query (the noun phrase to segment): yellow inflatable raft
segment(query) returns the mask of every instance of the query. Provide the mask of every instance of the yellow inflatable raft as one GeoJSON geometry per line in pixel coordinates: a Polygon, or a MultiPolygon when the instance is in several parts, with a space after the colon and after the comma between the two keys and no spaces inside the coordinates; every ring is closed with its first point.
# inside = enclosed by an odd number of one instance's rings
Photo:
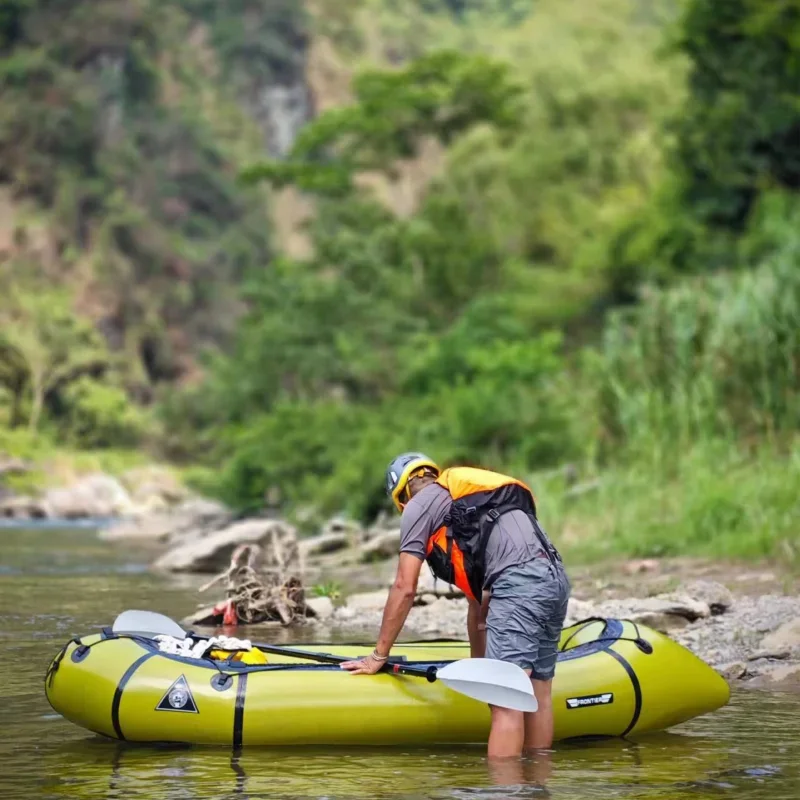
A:
{"type": "MultiPolygon", "coordinates": [[[[486,742],[490,718],[487,705],[420,677],[382,673],[372,676],[354,676],[334,665],[321,665],[291,657],[250,653],[246,661],[185,658],[160,652],[156,641],[142,636],[117,635],[110,630],[69,641],[48,666],[45,693],[54,710],[81,727],[109,737],[136,742],[176,742],[224,745],[393,745],[486,742]]],[[[730,687],[720,675],[685,648],[652,629],[616,619],[590,619],[563,630],[553,690],[556,740],[588,736],[622,736],[664,729],[726,705],[730,687]]],[[[467,643],[443,641],[406,643],[393,648],[392,657],[416,666],[440,665],[470,656],[467,643]]],[[[356,658],[370,653],[370,645],[304,645],[302,649],[356,658]]]]}

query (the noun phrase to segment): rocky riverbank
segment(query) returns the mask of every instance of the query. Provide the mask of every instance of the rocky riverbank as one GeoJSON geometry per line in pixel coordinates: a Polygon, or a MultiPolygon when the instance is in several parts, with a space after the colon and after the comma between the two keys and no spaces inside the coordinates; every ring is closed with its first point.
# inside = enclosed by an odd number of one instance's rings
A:
{"type": "MultiPolygon", "coordinates": [[[[648,559],[569,569],[574,588],[566,625],[594,616],[629,619],[663,632],[684,645],[734,683],[768,687],[800,687],[800,582],[797,577],[732,564],[712,563],[689,559],[656,560],[648,559]]],[[[144,519],[108,528],[100,534],[109,541],[150,536],[161,548],[152,561],[155,571],[207,574],[225,571],[236,548],[254,546],[269,554],[280,544],[281,570],[304,585],[305,595],[295,595],[302,610],[292,615],[291,624],[322,625],[359,639],[377,632],[394,570],[399,534],[396,518],[385,518],[366,530],[345,520],[331,520],[317,536],[302,539],[286,520],[267,517],[236,520],[210,505],[206,516],[193,518],[188,510],[158,519],[144,519]],[[324,596],[324,585],[337,583],[369,589],[344,596],[324,596]],[[319,597],[309,588],[316,580],[319,597]]],[[[414,605],[403,635],[425,638],[465,638],[466,600],[457,589],[434,581],[427,567],[423,568],[414,605]]],[[[221,619],[204,607],[190,619],[194,624],[221,619]]],[[[267,573],[276,563],[267,557],[267,573]]]]}
{"type": "MultiPolygon", "coordinates": [[[[384,517],[366,529],[340,518],[328,521],[317,536],[301,537],[293,524],[269,512],[241,519],[220,504],[190,494],[168,471],[158,468],[134,470],[118,479],[102,474],[87,475],[67,487],[44,492],[40,497],[0,497],[0,515],[9,518],[115,519],[98,533],[101,538],[123,547],[125,542],[152,545],[152,570],[164,573],[207,576],[198,596],[198,612],[188,620],[196,625],[250,623],[255,619],[269,620],[274,625],[323,625],[360,640],[377,632],[394,570],[400,531],[395,517],[384,517]],[[252,608],[245,610],[234,583],[245,567],[234,565],[238,554],[247,555],[247,590],[252,608]],[[209,605],[210,596],[213,589],[217,603],[209,605]]],[[[687,559],[645,560],[569,568],[573,589],[566,625],[594,616],[626,618],[662,631],[694,652],[731,681],[759,687],[800,687],[800,578],[777,571],[687,559]]],[[[434,582],[427,567],[423,567],[417,596],[403,635],[424,638],[464,638],[467,603],[458,589],[434,582]]],[[[8,471],[23,471],[25,464],[11,463],[8,471]]]]}
{"type": "MultiPolygon", "coordinates": [[[[2,479],[7,476],[20,476],[32,471],[34,466],[18,459],[11,459],[0,454],[0,519],[21,522],[36,520],[63,520],[72,521],[126,519],[143,521],[143,528],[150,529],[161,514],[171,530],[174,526],[177,514],[187,503],[189,514],[195,515],[199,503],[203,513],[207,512],[209,503],[192,495],[169,468],[157,466],[140,467],[128,470],[117,477],[101,472],[90,472],[74,476],[60,485],[44,488],[32,494],[17,493],[3,486],[2,479]]],[[[224,509],[214,503],[216,511],[222,513],[224,509]]]]}
{"type": "MultiPolygon", "coordinates": [[[[591,617],[628,619],[663,632],[689,649],[720,672],[727,679],[760,687],[793,686],[800,689],[800,596],[769,593],[755,596],[733,594],[725,585],[710,581],[689,581],[674,591],[650,596],[600,600],[574,596],[570,601],[566,626],[591,617]]],[[[423,590],[409,616],[406,629],[424,637],[464,638],[467,602],[464,598],[435,597],[423,590]]],[[[332,610],[326,624],[344,631],[367,628],[375,631],[379,629],[386,590],[350,596],[342,606],[332,610]]]]}

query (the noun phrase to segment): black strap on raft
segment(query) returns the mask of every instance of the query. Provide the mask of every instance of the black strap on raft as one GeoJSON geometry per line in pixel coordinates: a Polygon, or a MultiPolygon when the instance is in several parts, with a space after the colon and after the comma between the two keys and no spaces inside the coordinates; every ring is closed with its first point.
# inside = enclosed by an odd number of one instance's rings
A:
{"type": "Polygon", "coordinates": [[[109,637],[100,639],[90,644],[83,643],[81,637],[74,637],[68,640],[51,662],[48,668],[45,676],[45,680],[48,687],[52,687],[52,681],[62,662],[70,645],[75,643],[77,646],[72,655],[72,660],[76,662],[82,661],[93,647],[110,638],[119,638],[115,635],[109,637]]]}
{"type": "Polygon", "coordinates": [[[76,645],[86,647],[86,646],[82,644],[80,637],[74,637],[67,641],[51,662],[47,670],[45,677],[45,681],[48,687],[52,687],[53,678],[59,667],[71,643],[76,645]]]}
{"type": "Polygon", "coordinates": [[[602,635],[606,632],[608,626],[608,622],[605,618],[599,617],[589,617],[575,624],[579,626],[567,639],[559,649],[559,652],[566,652],[567,648],[569,644],[575,636],[585,630],[588,626],[597,622],[604,622],[604,627],[601,636],[591,642],[620,641],[629,641],[634,643],[640,651],[648,655],[653,653],[653,649],[652,644],[641,636],[638,625],[635,621],[629,620],[620,620],[624,622],[628,622],[633,625],[636,636],[635,638],[621,636],[617,637],[607,637],[602,635]]]}

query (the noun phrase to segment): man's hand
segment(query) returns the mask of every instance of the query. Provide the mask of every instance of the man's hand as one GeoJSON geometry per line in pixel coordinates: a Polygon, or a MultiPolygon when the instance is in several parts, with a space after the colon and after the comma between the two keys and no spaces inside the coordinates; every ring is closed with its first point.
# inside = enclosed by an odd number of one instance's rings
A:
{"type": "Polygon", "coordinates": [[[374,659],[372,655],[365,658],[354,661],[344,662],[340,664],[341,668],[347,670],[356,675],[361,674],[368,674],[366,675],[376,674],[385,665],[386,661],[374,659]]]}

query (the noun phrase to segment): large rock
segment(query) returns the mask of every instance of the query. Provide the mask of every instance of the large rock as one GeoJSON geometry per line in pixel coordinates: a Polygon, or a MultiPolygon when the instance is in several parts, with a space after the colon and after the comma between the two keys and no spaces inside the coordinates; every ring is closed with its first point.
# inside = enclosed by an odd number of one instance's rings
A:
{"type": "Polygon", "coordinates": [[[33,465],[27,462],[17,458],[0,455],[0,478],[6,475],[20,475],[32,471],[33,465]]]}
{"type": "Polygon", "coordinates": [[[786,652],[800,649],[800,617],[785,623],[764,637],[761,641],[759,649],[763,651],[774,652],[786,652]]]}
{"type": "Polygon", "coordinates": [[[781,664],[773,664],[766,666],[756,678],[747,683],[757,688],[774,688],[779,685],[783,688],[800,687],[800,664],[794,663],[789,665],[781,664]]]}
{"type": "Polygon", "coordinates": [[[747,676],[747,665],[741,661],[728,662],[730,663],[721,664],[716,667],[717,672],[728,681],[738,680],[747,676]]]}
{"type": "Polygon", "coordinates": [[[596,608],[592,603],[570,596],[568,603],[567,615],[565,619],[565,627],[598,615],[596,608]]]}
{"type": "Polygon", "coordinates": [[[658,595],[654,597],[604,601],[595,605],[580,603],[583,601],[572,601],[568,609],[568,621],[571,622],[591,616],[608,617],[627,619],[665,633],[682,627],[690,622],[711,617],[711,612],[708,604],[685,595],[674,593],[658,595]]]}
{"type": "Polygon", "coordinates": [[[121,476],[122,482],[128,490],[135,505],[141,509],[160,510],[167,509],[180,503],[188,498],[188,492],[172,470],[159,466],[148,466],[130,470],[121,476]]]}
{"type": "Polygon", "coordinates": [[[299,545],[300,554],[305,558],[318,555],[322,555],[332,553],[346,548],[350,542],[350,538],[347,532],[341,532],[331,531],[320,535],[300,540],[299,545]]]}
{"type": "Polygon", "coordinates": [[[23,520],[47,518],[50,514],[47,506],[44,502],[28,496],[19,496],[13,495],[0,500],[0,518],[19,520],[23,520]]]}
{"type": "Polygon", "coordinates": [[[183,522],[170,533],[167,541],[170,546],[175,546],[210,535],[236,522],[233,512],[218,502],[202,498],[191,498],[170,513],[183,522]]]}
{"type": "Polygon", "coordinates": [[[130,539],[137,540],[146,540],[176,544],[200,538],[229,525],[232,519],[232,513],[219,503],[201,498],[193,498],[172,509],[151,514],[146,514],[114,523],[101,529],[98,533],[99,538],[109,541],[130,539]]]}
{"type": "Polygon", "coordinates": [[[655,597],[638,599],[634,601],[629,601],[633,607],[629,613],[623,616],[631,620],[648,626],[656,630],[663,632],[682,627],[686,624],[711,615],[710,609],[707,604],[687,596],[673,595],[663,595],[655,597]]]}
{"type": "Polygon", "coordinates": [[[400,542],[400,529],[384,531],[365,542],[359,549],[359,560],[363,563],[394,557],[398,554],[400,542]]]}
{"type": "Polygon", "coordinates": [[[711,613],[715,615],[721,614],[730,609],[734,601],[732,593],[722,584],[714,581],[700,580],[695,580],[681,585],[678,590],[678,594],[692,598],[708,605],[711,613]]]}
{"type": "Polygon", "coordinates": [[[357,593],[347,598],[346,607],[356,611],[383,609],[388,598],[388,590],[379,590],[373,592],[357,593]]]}
{"type": "Polygon", "coordinates": [[[430,594],[436,597],[441,597],[450,598],[463,597],[464,593],[458,587],[436,579],[430,569],[425,564],[420,573],[417,588],[417,596],[430,594]]]}
{"type": "Polygon", "coordinates": [[[324,597],[319,597],[307,598],[305,601],[306,609],[311,612],[310,615],[319,620],[325,620],[331,617],[334,612],[334,606],[332,600],[326,596],[324,597]]]}
{"type": "Polygon", "coordinates": [[[778,660],[785,660],[790,658],[792,652],[788,649],[768,648],[760,648],[748,656],[748,661],[767,660],[771,661],[778,660]]]}
{"type": "Polygon", "coordinates": [[[54,489],[47,491],[43,499],[52,517],[70,519],[93,518],[106,518],[130,515],[135,509],[131,497],[119,481],[112,477],[104,474],[92,474],[81,479],[68,488],[54,489]]]}
{"type": "Polygon", "coordinates": [[[294,529],[285,522],[268,519],[252,519],[238,522],[201,538],[184,541],[161,555],[153,564],[153,568],[160,571],[206,573],[217,573],[229,566],[232,553],[237,546],[244,544],[266,545],[274,536],[284,541],[295,537],[294,529]]]}
{"type": "Polygon", "coordinates": [[[409,627],[421,634],[454,637],[466,639],[467,635],[466,621],[467,615],[467,598],[455,599],[440,597],[432,604],[415,608],[409,616],[409,627]]]}

